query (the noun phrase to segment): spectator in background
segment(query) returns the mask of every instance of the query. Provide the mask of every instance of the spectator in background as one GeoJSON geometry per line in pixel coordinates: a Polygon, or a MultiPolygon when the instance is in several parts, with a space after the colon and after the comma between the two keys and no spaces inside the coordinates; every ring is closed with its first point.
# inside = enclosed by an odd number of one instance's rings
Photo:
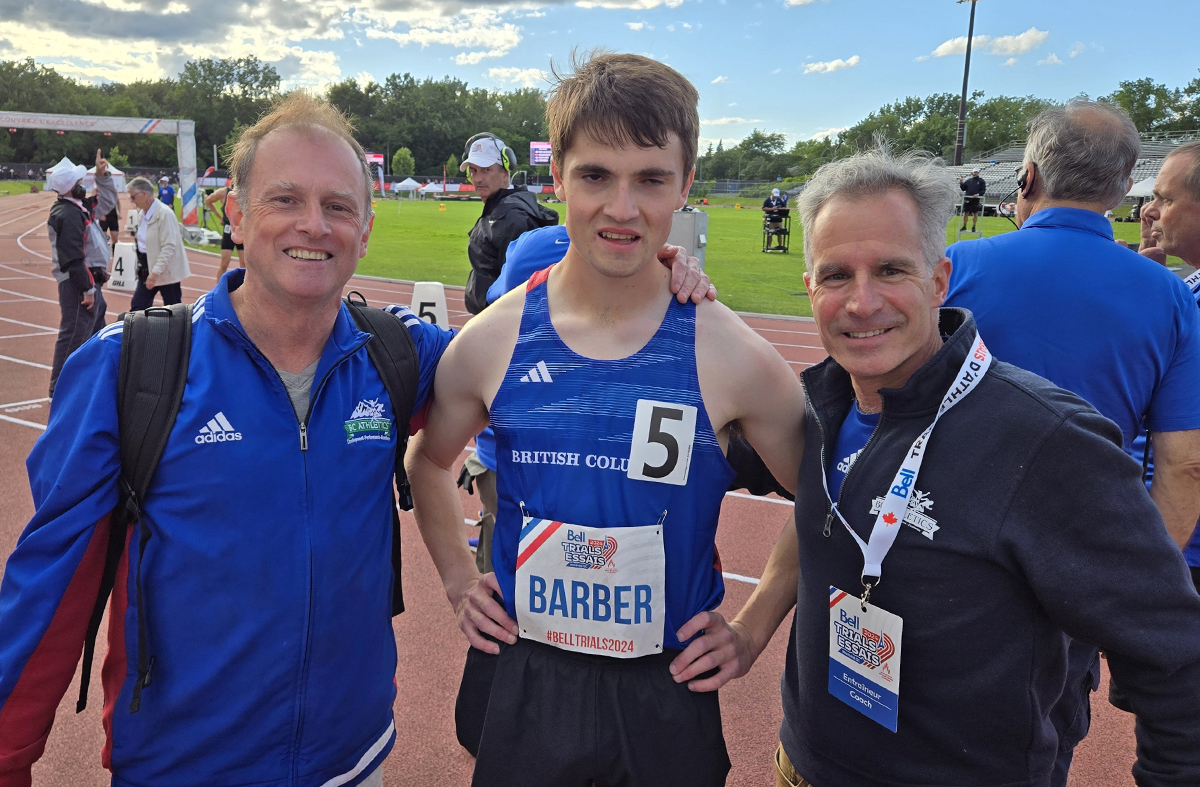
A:
{"type": "Polygon", "coordinates": [[[773,238],[777,248],[784,248],[781,234],[783,214],[778,208],[786,208],[787,204],[786,196],[781,196],[780,189],[774,188],[768,198],[764,200],[763,205],[764,214],[768,225],[768,251],[771,247],[770,243],[773,238]]]}
{"type": "MultiPolygon", "coordinates": [[[[1187,288],[1175,274],[1114,243],[1112,225],[1102,214],[1120,203],[1132,184],[1131,172],[1139,153],[1139,134],[1125,112],[1106,103],[1081,100],[1043,111],[1031,121],[1024,162],[1018,180],[1017,215],[1020,231],[951,246],[946,253],[953,263],[947,305],[971,309],[988,345],[998,358],[1031,371],[1084,398],[1121,429],[1123,448],[1128,452],[1143,424],[1152,432],[1159,465],[1150,492],[1173,539],[1182,547],[1192,535],[1200,510],[1200,409],[1195,406],[1196,391],[1200,389],[1200,312],[1187,288]]],[[[1099,684],[1099,658],[1094,646],[1071,642],[1067,687],[1053,717],[1063,742],[1052,785],[1064,786],[1075,744],[1085,736],[1090,722],[1089,695],[1099,684]]]]}
{"type": "Polygon", "coordinates": [[[467,252],[471,267],[464,299],[466,307],[472,314],[479,314],[487,305],[486,296],[488,289],[498,276],[504,264],[507,246],[527,230],[559,223],[558,213],[538,204],[535,195],[524,188],[514,189],[511,183],[512,170],[516,166],[515,153],[493,134],[483,133],[468,139],[460,170],[468,172],[468,179],[484,204],[483,213],[470,231],[467,252]]]}
{"type": "Polygon", "coordinates": [[[101,156],[101,150],[97,148],[94,179],[95,183],[95,214],[100,229],[109,233],[111,250],[115,250],[115,246],[119,239],[120,224],[119,203],[117,192],[109,166],[108,161],[101,156]]]}
{"type": "Polygon", "coordinates": [[[158,199],[173,210],[175,195],[175,191],[173,187],[169,185],[169,179],[164,174],[159,180],[158,199]]]}
{"type": "Polygon", "coordinates": [[[241,260],[243,245],[233,241],[231,233],[231,224],[228,217],[227,210],[228,201],[232,195],[229,187],[225,186],[215,190],[205,198],[204,203],[211,211],[220,202],[219,214],[222,223],[221,258],[216,278],[220,279],[229,267],[235,248],[239,253],[239,267],[242,267],[241,260]]]}
{"type": "Polygon", "coordinates": [[[133,202],[143,213],[137,232],[137,287],[130,304],[130,310],[141,310],[152,306],[156,292],[161,294],[164,305],[180,303],[182,299],[181,282],[191,274],[177,218],[172,210],[154,197],[153,185],[147,180],[139,177],[129,182],[128,189],[133,202]]]}
{"type": "Polygon", "coordinates": [[[86,245],[91,216],[83,203],[86,193],[82,182],[86,172],[84,165],[76,165],[64,156],[49,177],[49,187],[60,195],[51,208],[47,224],[52,254],[52,270],[59,287],[60,324],[51,371],[49,395],[52,399],[61,368],[68,356],[104,326],[105,302],[99,286],[106,274],[104,270],[90,270],[86,263],[86,245]]]}
{"type": "Polygon", "coordinates": [[[964,181],[960,176],[959,181],[960,190],[964,192],[965,197],[962,206],[962,226],[959,231],[966,231],[967,215],[972,216],[972,225],[971,232],[977,232],[977,224],[979,216],[982,211],[982,201],[986,191],[986,181],[980,177],[980,169],[976,167],[972,171],[972,176],[964,181]]]}

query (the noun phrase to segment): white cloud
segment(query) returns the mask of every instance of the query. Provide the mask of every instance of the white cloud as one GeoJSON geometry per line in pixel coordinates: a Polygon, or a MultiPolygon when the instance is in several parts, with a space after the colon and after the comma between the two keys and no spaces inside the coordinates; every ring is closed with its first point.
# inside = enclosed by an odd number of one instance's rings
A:
{"type": "Polygon", "coordinates": [[[782,69],[781,67],[778,67],[774,69],[769,73],[773,74],[778,74],[780,73],[782,69]]]}
{"type": "Polygon", "coordinates": [[[490,68],[487,73],[489,77],[503,83],[519,84],[523,87],[529,88],[543,85],[549,77],[548,73],[542,69],[532,68],[500,67],[502,68],[490,68]]]}
{"type": "Polygon", "coordinates": [[[1047,58],[1038,61],[1038,65],[1062,65],[1063,61],[1055,53],[1051,53],[1047,58]]]}
{"type": "MultiPolygon", "coordinates": [[[[1049,36],[1048,31],[1038,30],[1035,26],[1020,34],[995,37],[987,35],[976,35],[973,40],[973,51],[1002,56],[1012,56],[1026,53],[1040,46],[1049,36]]],[[[942,43],[932,52],[932,56],[937,57],[966,54],[967,36],[961,36],[942,43]]]]}
{"type": "Polygon", "coordinates": [[[372,83],[376,83],[377,81],[371,72],[363,70],[356,74],[354,78],[361,87],[372,83]]]}
{"type": "Polygon", "coordinates": [[[858,55],[854,55],[848,59],[837,59],[829,61],[809,63],[804,64],[804,73],[829,73],[844,69],[853,67],[859,64],[860,58],[858,55]]]}
{"type": "Polygon", "coordinates": [[[639,31],[645,28],[645,22],[627,22],[626,25],[629,29],[635,31],[639,31]]]}
{"type": "Polygon", "coordinates": [[[1081,42],[1077,42],[1071,46],[1069,53],[1069,57],[1074,58],[1083,53],[1086,49],[1086,45],[1081,42]]]}
{"type": "Polygon", "coordinates": [[[727,105],[730,107],[734,107],[738,106],[738,102],[733,102],[727,105]]]}
{"type": "Polygon", "coordinates": [[[737,125],[746,124],[763,122],[758,119],[748,119],[740,117],[724,117],[720,118],[705,120],[701,120],[701,125],[712,126],[737,125]]]}
{"type": "Polygon", "coordinates": [[[691,23],[682,23],[682,27],[686,30],[689,30],[693,29],[693,25],[689,24],[691,23]]]}
{"type": "Polygon", "coordinates": [[[786,0],[785,6],[790,7],[795,7],[808,5],[816,1],[814,0],[786,0]]]}
{"type": "Polygon", "coordinates": [[[837,136],[846,131],[851,127],[836,127],[817,132],[808,138],[810,141],[817,141],[826,139],[832,137],[837,136]]]}
{"type": "Polygon", "coordinates": [[[1015,57],[1010,57],[1004,62],[1003,66],[1011,66],[1015,65],[1019,60],[1015,57]]]}
{"type": "Polygon", "coordinates": [[[712,80],[710,84],[722,84],[728,82],[728,78],[725,76],[718,76],[712,80]]]}
{"type": "Polygon", "coordinates": [[[662,6],[670,8],[676,8],[682,5],[685,0],[577,0],[575,6],[586,8],[649,10],[662,6]]]}

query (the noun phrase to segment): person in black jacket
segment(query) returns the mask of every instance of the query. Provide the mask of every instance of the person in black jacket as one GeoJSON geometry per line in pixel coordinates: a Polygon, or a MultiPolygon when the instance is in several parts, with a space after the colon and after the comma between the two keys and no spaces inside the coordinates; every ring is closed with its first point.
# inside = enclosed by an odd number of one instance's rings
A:
{"type": "Polygon", "coordinates": [[[960,176],[959,181],[960,190],[965,193],[962,210],[962,226],[960,231],[966,230],[967,215],[971,215],[972,220],[971,232],[976,232],[978,219],[982,209],[982,201],[986,191],[986,181],[980,177],[980,169],[975,167],[972,171],[972,176],[964,181],[960,176]]]}
{"type": "Polygon", "coordinates": [[[487,305],[487,290],[496,279],[504,263],[507,246],[527,230],[559,223],[558,213],[539,205],[533,193],[523,189],[514,189],[511,184],[511,172],[516,163],[515,153],[496,136],[484,132],[468,140],[460,170],[468,172],[468,177],[484,205],[483,212],[470,232],[467,252],[471,267],[465,294],[465,305],[472,314],[479,314],[487,305]]]}
{"type": "Polygon", "coordinates": [[[1002,784],[1008,787],[1044,787],[1050,782],[1061,734],[1051,718],[1067,677],[1067,637],[1105,649],[1113,676],[1125,688],[1137,717],[1138,757],[1132,773],[1142,787],[1200,784],[1200,602],[1180,553],[1141,481],[1141,468],[1121,448],[1120,431],[1084,400],[1031,373],[993,359],[968,310],[943,308],[951,266],[944,254],[944,229],[956,198],[953,182],[938,163],[914,153],[897,158],[875,150],[826,165],[810,180],[801,198],[808,290],[818,331],[831,358],[803,372],[808,410],[794,527],[783,530],[758,587],[733,624],[746,670],[792,607],[796,606],[782,687],[784,715],[776,760],[780,783],[872,787],[1002,784]]]}
{"type": "Polygon", "coordinates": [[[86,259],[87,234],[92,217],[83,202],[86,194],[82,181],[87,171],[83,165],[76,165],[64,157],[49,175],[49,186],[60,195],[51,208],[47,223],[52,253],[52,272],[58,284],[60,311],[60,325],[52,364],[49,395],[52,399],[59,374],[68,356],[105,325],[105,302],[99,285],[108,277],[104,268],[89,269],[86,259]]]}

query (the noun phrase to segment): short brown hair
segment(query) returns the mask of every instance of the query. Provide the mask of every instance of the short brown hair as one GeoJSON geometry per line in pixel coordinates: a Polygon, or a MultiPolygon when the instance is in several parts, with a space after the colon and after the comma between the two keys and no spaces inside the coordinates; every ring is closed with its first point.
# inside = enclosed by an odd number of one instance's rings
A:
{"type": "MultiPolygon", "coordinates": [[[[232,178],[232,189],[241,206],[246,207],[245,199],[249,191],[250,172],[259,144],[269,133],[287,128],[311,128],[323,130],[341,139],[351,147],[363,171],[365,204],[369,212],[372,196],[373,178],[362,147],[353,136],[354,127],[343,113],[330,103],[312,96],[299,89],[276,99],[266,113],[253,125],[244,129],[233,148],[230,163],[232,178]]],[[[313,162],[313,166],[319,166],[321,162],[313,162]]]]}
{"type": "Polygon", "coordinates": [[[554,84],[546,109],[552,149],[560,162],[580,132],[586,133],[598,142],[610,146],[666,147],[671,131],[677,135],[683,148],[684,179],[695,166],[699,132],[698,91],[686,78],[670,67],[644,56],[593,51],[581,60],[573,53],[570,74],[553,70],[554,84]]]}
{"type": "Polygon", "coordinates": [[[1191,155],[1191,161],[1186,174],[1183,179],[1185,189],[1193,200],[1200,202],[1200,139],[1183,143],[1169,153],[1167,159],[1182,155],[1191,155]]]}

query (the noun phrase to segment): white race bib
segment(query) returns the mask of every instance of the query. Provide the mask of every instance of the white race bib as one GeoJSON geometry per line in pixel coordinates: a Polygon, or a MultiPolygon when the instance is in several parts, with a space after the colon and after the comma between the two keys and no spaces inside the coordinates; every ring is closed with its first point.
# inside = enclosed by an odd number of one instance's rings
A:
{"type": "Polygon", "coordinates": [[[640,399],[637,402],[627,477],[632,479],[686,486],[695,434],[697,407],[640,399]]]}
{"type": "Polygon", "coordinates": [[[519,542],[515,585],[517,620],[522,637],[572,651],[623,658],[662,653],[665,618],[665,555],[661,525],[617,528],[591,528],[525,516],[519,542]]]}
{"type": "Polygon", "coordinates": [[[828,689],[831,694],[854,709],[893,732],[897,730],[898,698],[900,686],[901,643],[903,622],[900,617],[868,603],[864,612],[860,598],[830,586],[829,666],[828,689]]]}

